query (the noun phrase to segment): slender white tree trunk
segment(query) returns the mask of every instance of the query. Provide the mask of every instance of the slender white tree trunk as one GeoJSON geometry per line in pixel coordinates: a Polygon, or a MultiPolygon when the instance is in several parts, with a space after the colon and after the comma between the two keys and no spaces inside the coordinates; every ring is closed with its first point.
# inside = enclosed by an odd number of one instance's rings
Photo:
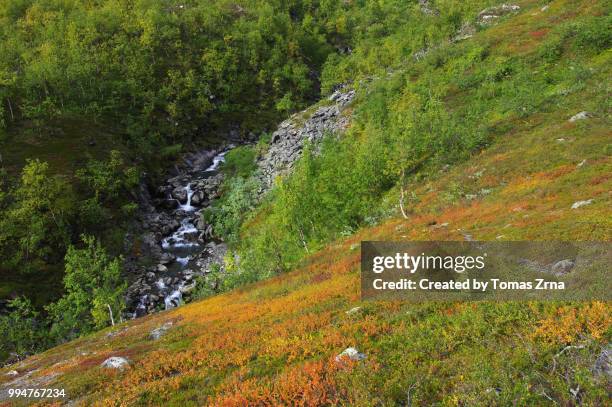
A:
{"type": "Polygon", "coordinates": [[[108,308],[111,321],[112,326],[116,325],[115,324],[114,321],[113,314],[112,310],[109,304],[106,304],[108,308]]]}
{"type": "Polygon", "coordinates": [[[400,183],[400,197],[399,204],[402,215],[405,219],[408,219],[408,217],[404,206],[405,198],[404,180],[404,176],[405,174],[403,169],[402,172],[400,183]]]}

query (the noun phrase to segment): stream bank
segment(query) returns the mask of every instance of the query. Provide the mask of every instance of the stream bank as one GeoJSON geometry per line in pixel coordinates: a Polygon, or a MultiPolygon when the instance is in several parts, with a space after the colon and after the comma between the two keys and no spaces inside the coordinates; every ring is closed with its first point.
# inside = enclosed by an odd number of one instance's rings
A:
{"type": "MultiPolygon", "coordinates": [[[[223,273],[227,245],[215,238],[212,225],[207,224],[200,215],[219,195],[223,177],[220,167],[227,152],[237,145],[230,144],[213,150],[203,150],[185,155],[182,162],[160,186],[150,190],[142,185],[139,196],[140,211],[137,216],[134,232],[126,236],[126,267],[130,283],[127,293],[127,307],[126,318],[136,318],[156,311],[177,307],[194,290],[197,278],[209,274],[216,268],[223,273]]],[[[340,135],[350,126],[351,113],[350,106],[356,95],[354,90],[347,87],[336,91],[325,100],[283,121],[272,134],[265,151],[257,158],[254,176],[261,187],[258,194],[260,200],[273,186],[275,181],[288,175],[301,155],[306,142],[317,146],[326,135],[340,135]]],[[[237,140],[236,135],[229,134],[228,139],[237,140]]]]}
{"type": "Polygon", "coordinates": [[[213,238],[212,225],[206,224],[200,215],[218,196],[223,177],[220,168],[226,153],[235,146],[229,145],[215,150],[204,150],[186,155],[183,159],[183,165],[175,167],[176,174],[165,180],[163,184],[152,191],[142,186],[139,196],[141,210],[138,215],[136,233],[126,236],[126,244],[129,248],[129,254],[125,263],[131,281],[127,291],[127,307],[126,318],[135,318],[160,310],[178,307],[195,287],[197,277],[211,273],[214,263],[223,268],[223,258],[227,249],[224,243],[213,238]]]}

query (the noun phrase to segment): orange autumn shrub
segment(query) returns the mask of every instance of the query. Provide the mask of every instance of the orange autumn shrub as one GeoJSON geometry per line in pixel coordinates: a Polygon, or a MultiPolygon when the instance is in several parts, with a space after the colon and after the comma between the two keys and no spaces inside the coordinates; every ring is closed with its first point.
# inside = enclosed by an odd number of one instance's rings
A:
{"type": "Polygon", "coordinates": [[[339,388],[336,379],[336,374],[341,370],[352,369],[350,362],[340,364],[333,359],[325,361],[308,362],[300,366],[293,367],[273,380],[262,383],[251,379],[236,383],[232,389],[226,393],[220,395],[209,404],[213,406],[276,406],[280,405],[305,406],[337,405],[346,398],[345,392],[339,388]]]}
{"type": "Polygon", "coordinates": [[[597,340],[602,339],[605,332],[610,329],[612,322],[610,315],[611,310],[609,305],[600,301],[595,301],[581,308],[570,306],[560,307],[551,315],[539,321],[538,326],[534,334],[535,337],[551,343],[571,343],[580,336],[589,336],[597,340]]]}

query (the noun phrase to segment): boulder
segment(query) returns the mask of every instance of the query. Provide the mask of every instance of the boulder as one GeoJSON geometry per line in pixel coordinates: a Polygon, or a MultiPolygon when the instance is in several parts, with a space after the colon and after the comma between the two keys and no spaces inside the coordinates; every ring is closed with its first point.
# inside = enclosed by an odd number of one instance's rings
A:
{"type": "Polygon", "coordinates": [[[172,326],[173,324],[172,322],[168,322],[166,323],[165,323],[161,326],[151,331],[149,337],[152,340],[156,340],[160,339],[172,326]]]}
{"type": "Polygon", "coordinates": [[[502,4],[502,5],[490,7],[481,11],[478,16],[477,20],[479,24],[484,25],[490,24],[499,18],[510,13],[520,10],[520,6],[512,4],[502,4]]]}
{"type": "Polygon", "coordinates": [[[573,123],[574,122],[581,120],[584,120],[592,116],[589,112],[585,111],[581,111],[570,118],[568,121],[573,123]]]}
{"type": "Polygon", "coordinates": [[[186,187],[180,186],[172,190],[171,194],[173,198],[177,199],[181,202],[186,202],[187,198],[187,192],[185,188],[186,187]]]}
{"type": "Polygon", "coordinates": [[[344,359],[342,358],[347,358],[354,361],[360,361],[366,358],[367,357],[364,353],[360,353],[357,349],[353,347],[350,347],[345,349],[345,350],[335,357],[336,362],[340,362],[344,359]]]}
{"type": "Polygon", "coordinates": [[[612,378],[612,345],[608,344],[601,352],[597,358],[592,369],[595,376],[604,376],[608,378],[608,379],[612,378]]]}
{"type": "Polygon", "coordinates": [[[352,315],[360,311],[361,309],[361,307],[355,307],[345,312],[348,315],[352,315]]]}
{"type": "Polygon", "coordinates": [[[161,265],[166,265],[170,263],[176,259],[176,256],[168,252],[164,252],[159,260],[161,265]]]}
{"type": "Polygon", "coordinates": [[[126,358],[114,356],[107,359],[103,362],[102,361],[101,367],[105,368],[123,370],[128,367],[129,367],[129,362],[126,358]]]}
{"type": "Polygon", "coordinates": [[[205,231],[208,225],[204,220],[202,217],[198,217],[195,221],[194,224],[197,229],[201,231],[205,231]]]}
{"type": "Polygon", "coordinates": [[[577,209],[583,206],[590,205],[593,201],[593,199],[589,199],[589,200],[578,201],[572,204],[571,209],[577,209]]]}
{"type": "Polygon", "coordinates": [[[555,263],[552,267],[551,270],[552,273],[557,276],[562,276],[568,273],[572,270],[575,265],[574,261],[570,259],[565,259],[555,263]]]}

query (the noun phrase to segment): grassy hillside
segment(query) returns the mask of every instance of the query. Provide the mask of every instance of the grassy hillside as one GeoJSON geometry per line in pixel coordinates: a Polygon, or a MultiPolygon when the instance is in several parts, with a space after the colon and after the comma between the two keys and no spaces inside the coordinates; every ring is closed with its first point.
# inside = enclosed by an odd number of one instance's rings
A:
{"type": "MultiPolygon", "coordinates": [[[[28,383],[64,388],[71,399],[87,405],[113,403],[144,405],[226,405],[303,403],[307,405],[339,402],[362,405],[375,403],[423,405],[433,403],[445,405],[522,405],[571,404],[577,402],[569,391],[580,386],[580,398],[585,405],[605,405],[611,378],[592,374],[593,363],[611,336],[610,304],[600,303],[561,304],[545,303],[441,303],[361,302],[359,295],[359,240],[463,239],[462,231],[480,239],[557,239],[569,236],[581,239],[609,238],[606,180],[597,169],[607,164],[600,149],[607,141],[605,137],[590,137],[581,143],[577,135],[571,150],[554,147],[567,158],[559,159],[546,148],[532,149],[534,141],[548,134],[547,142],[557,147],[554,133],[560,129],[577,130],[564,122],[526,126],[487,151],[415,191],[425,197],[409,219],[396,219],[362,231],[311,256],[301,268],[276,278],[170,311],[133,321],[59,347],[2,370],[3,386],[14,380],[24,387],[28,383]],[[477,191],[504,177],[508,180],[485,197],[446,204],[441,197],[453,192],[453,184],[462,179],[477,191]],[[350,345],[369,356],[363,362],[337,363],[333,358],[350,345]],[[101,368],[100,363],[112,355],[129,358],[132,366],[121,373],[101,368]],[[172,322],[167,333],[155,342],[149,338],[151,330],[172,322]],[[594,204],[575,210],[569,209],[573,200],[594,197],[594,204]],[[16,378],[4,374],[13,368],[20,373],[16,378]],[[488,174],[476,179],[472,176],[484,168],[488,174]],[[568,345],[585,347],[560,353],[568,345]],[[347,314],[353,307],[361,307],[357,312],[347,314]],[[576,167],[585,158],[588,164],[576,167]],[[567,191],[568,182],[575,186],[567,191]]],[[[596,119],[585,125],[594,130],[604,124],[596,119]]]]}
{"type": "MultiPolygon", "coordinates": [[[[604,2],[574,2],[559,0],[549,3],[527,0],[516,3],[522,8],[468,39],[431,52],[424,60],[408,59],[391,73],[369,81],[355,107],[356,117],[345,143],[368,149],[367,135],[381,135],[403,123],[434,123],[448,142],[455,134],[475,136],[461,139],[452,159],[444,161],[444,150],[418,144],[411,146],[428,159],[420,166],[419,155],[402,156],[404,168],[416,168],[403,180],[409,193],[407,220],[397,211],[399,175],[391,165],[399,156],[388,156],[375,170],[388,175],[366,209],[336,211],[329,230],[311,236],[311,253],[293,247],[283,262],[290,272],[173,310],[134,320],[65,344],[0,370],[0,397],[6,398],[6,388],[31,387],[64,388],[69,399],[79,405],[389,405],[608,405],[612,378],[593,367],[612,337],[610,303],[415,303],[361,301],[359,293],[359,241],[364,240],[479,240],[604,240],[612,239],[609,82],[612,56],[609,47],[609,19],[604,2]],[[419,103],[408,96],[434,89],[448,116],[436,116],[436,110],[414,121],[406,112],[419,103]],[[335,225],[373,211],[380,214],[370,227],[358,218],[353,235],[342,238],[335,225]],[[334,358],[347,347],[354,347],[368,356],[358,363],[334,358]],[[110,356],[126,357],[131,365],[123,371],[99,367],[110,356]],[[167,327],[161,339],[150,339],[151,330],[167,327]],[[585,119],[569,121],[582,110],[590,113],[585,119]],[[572,210],[572,203],[589,200],[590,204],[572,210]],[[467,123],[466,128],[441,126],[450,123],[467,123]]],[[[243,236],[255,242],[280,215],[275,197],[243,225],[243,236]]],[[[292,243],[292,228],[275,228],[275,239],[292,243]]],[[[327,73],[337,79],[347,72],[340,64],[327,73]]],[[[344,160],[334,179],[340,179],[353,161],[344,160]]]]}

